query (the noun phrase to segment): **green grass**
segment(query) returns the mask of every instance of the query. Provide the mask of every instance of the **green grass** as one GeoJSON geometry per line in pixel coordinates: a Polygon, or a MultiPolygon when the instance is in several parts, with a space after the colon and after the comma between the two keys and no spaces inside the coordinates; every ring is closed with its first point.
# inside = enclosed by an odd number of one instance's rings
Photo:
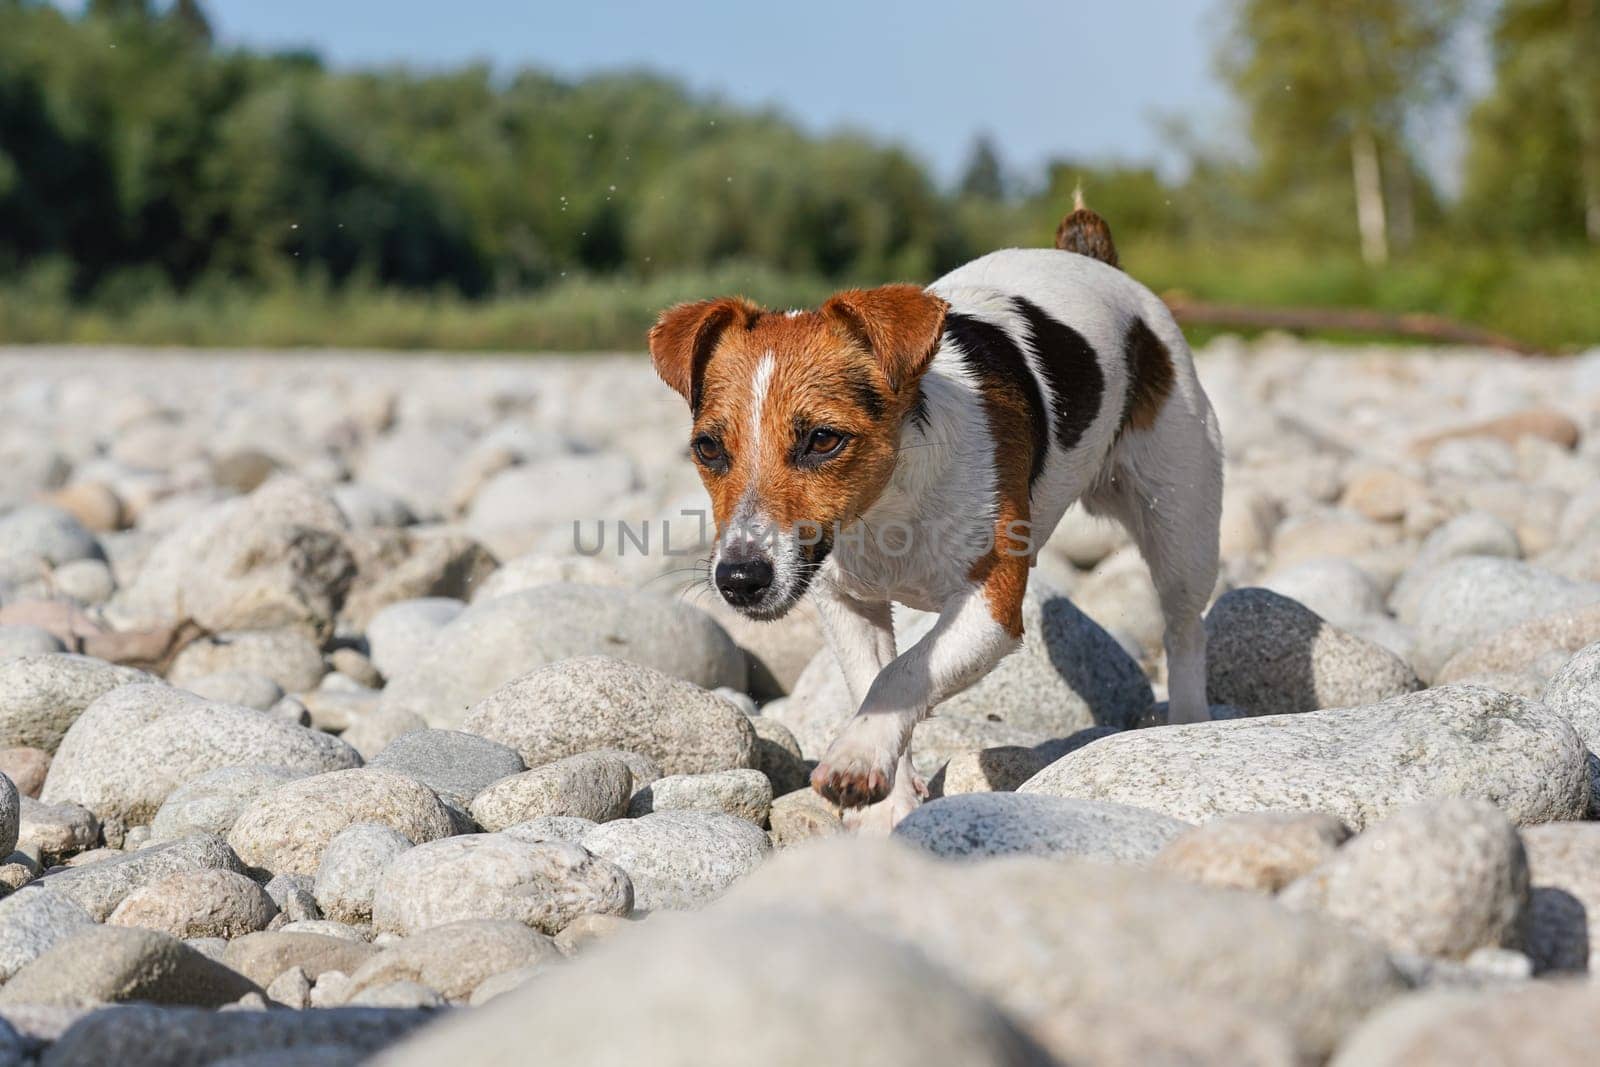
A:
{"type": "MultiPolygon", "coordinates": [[[[571,279],[523,296],[471,302],[451,293],[423,293],[302,283],[261,291],[214,283],[180,295],[158,286],[115,285],[90,303],[71,302],[46,270],[0,287],[0,343],[52,342],[233,347],[333,346],[355,348],[508,351],[641,350],[648,327],[662,307],[681,300],[738,292],[775,308],[816,304],[835,286],[820,278],[783,275],[761,267],[732,265],[716,271],[642,280],[624,277],[571,279]]],[[[1438,247],[1420,251],[1382,270],[1369,270],[1352,256],[1310,253],[1290,246],[1183,244],[1129,240],[1121,248],[1128,271],[1160,292],[1228,303],[1369,308],[1439,313],[1560,352],[1600,344],[1600,253],[1516,254],[1503,249],[1438,247]]]]}

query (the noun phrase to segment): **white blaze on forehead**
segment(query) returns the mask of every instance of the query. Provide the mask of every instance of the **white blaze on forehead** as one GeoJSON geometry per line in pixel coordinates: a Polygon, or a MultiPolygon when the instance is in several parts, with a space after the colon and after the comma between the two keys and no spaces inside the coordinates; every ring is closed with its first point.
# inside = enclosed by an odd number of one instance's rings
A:
{"type": "Polygon", "coordinates": [[[774,356],[769,350],[760,360],[752,378],[749,423],[750,427],[751,455],[759,460],[761,444],[761,428],[762,414],[774,367],[774,356]]]}

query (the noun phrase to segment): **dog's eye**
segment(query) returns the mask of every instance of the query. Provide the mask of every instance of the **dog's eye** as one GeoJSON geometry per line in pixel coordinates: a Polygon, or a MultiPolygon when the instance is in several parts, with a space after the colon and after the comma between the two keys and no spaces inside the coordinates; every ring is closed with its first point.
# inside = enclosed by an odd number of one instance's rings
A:
{"type": "Polygon", "coordinates": [[[692,442],[692,450],[699,461],[708,466],[714,467],[722,465],[725,460],[725,453],[721,442],[715,438],[708,435],[701,435],[692,442]]]}
{"type": "Polygon", "coordinates": [[[824,458],[832,455],[840,449],[844,443],[845,439],[843,435],[835,431],[824,428],[819,428],[812,431],[807,440],[805,451],[807,455],[817,458],[824,458]]]}

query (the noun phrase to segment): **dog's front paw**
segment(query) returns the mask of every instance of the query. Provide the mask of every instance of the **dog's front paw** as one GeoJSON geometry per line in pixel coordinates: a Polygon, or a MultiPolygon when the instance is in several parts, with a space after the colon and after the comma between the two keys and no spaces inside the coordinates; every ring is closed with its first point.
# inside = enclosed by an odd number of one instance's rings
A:
{"type": "Polygon", "coordinates": [[[857,719],[851,722],[833,743],[811,775],[811,786],[826,799],[846,809],[860,808],[883,801],[895,787],[898,753],[872,735],[879,732],[874,724],[857,719]]]}

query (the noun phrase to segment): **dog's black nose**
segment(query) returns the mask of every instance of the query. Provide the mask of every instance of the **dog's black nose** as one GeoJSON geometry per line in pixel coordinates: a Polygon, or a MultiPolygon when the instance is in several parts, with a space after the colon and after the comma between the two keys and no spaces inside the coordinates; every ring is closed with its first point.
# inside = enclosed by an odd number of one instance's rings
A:
{"type": "Polygon", "coordinates": [[[769,562],[759,559],[739,561],[718,563],[715,570],[715,584],[726,601],[736,607],[750,606],[759,601],[773,581],[773,569],[769,562]]]}

